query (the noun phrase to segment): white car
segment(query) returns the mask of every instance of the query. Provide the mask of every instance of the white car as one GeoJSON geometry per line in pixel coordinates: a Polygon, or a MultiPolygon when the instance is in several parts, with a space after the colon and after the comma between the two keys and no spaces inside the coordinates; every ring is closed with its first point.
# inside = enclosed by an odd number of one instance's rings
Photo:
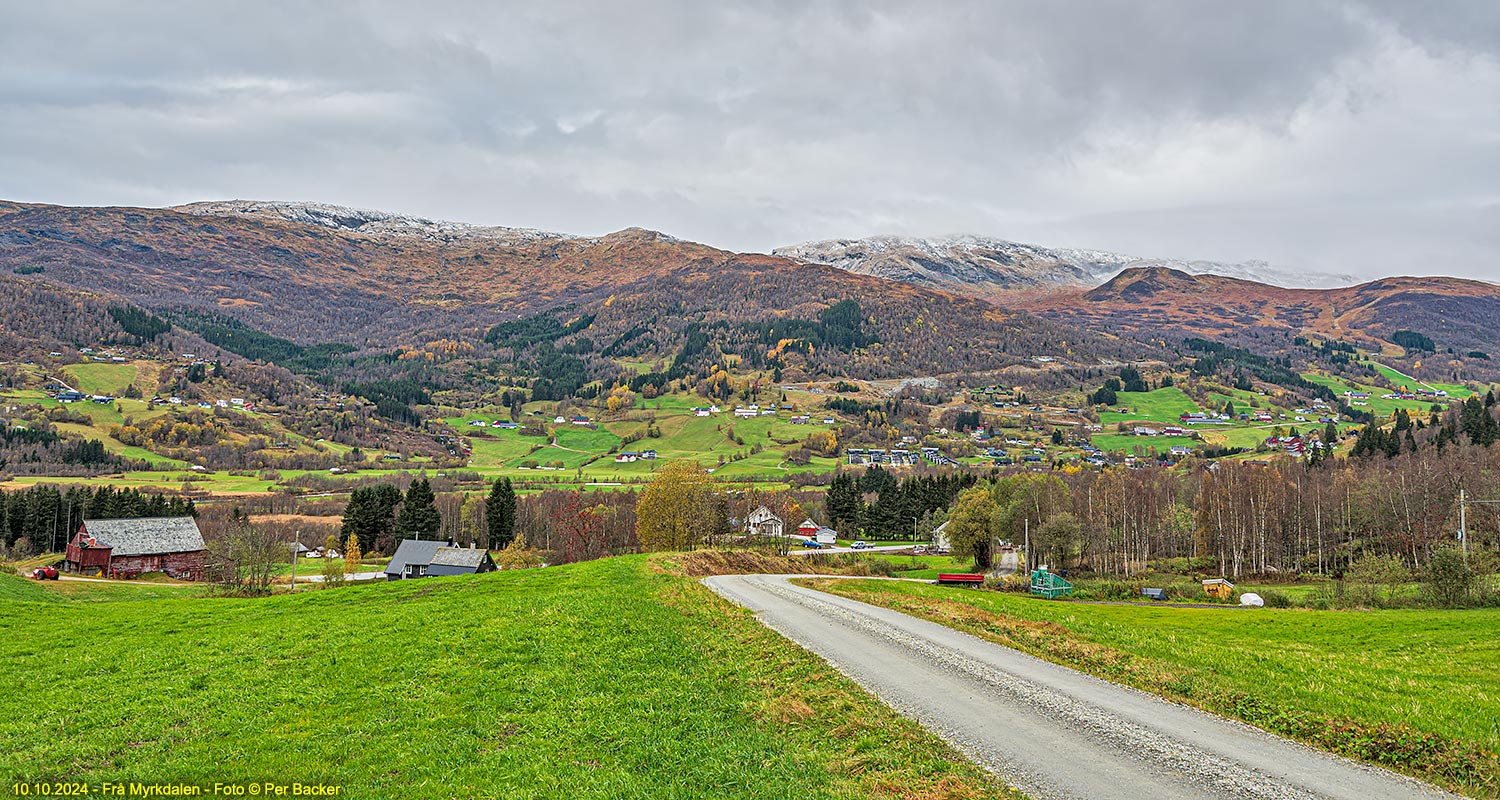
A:
{"type": "Polygon", "coordinates": [[[851,548],[855,550],[861,550],[870,547],[864,540],[858,540],[852,543],[851,548]]]}

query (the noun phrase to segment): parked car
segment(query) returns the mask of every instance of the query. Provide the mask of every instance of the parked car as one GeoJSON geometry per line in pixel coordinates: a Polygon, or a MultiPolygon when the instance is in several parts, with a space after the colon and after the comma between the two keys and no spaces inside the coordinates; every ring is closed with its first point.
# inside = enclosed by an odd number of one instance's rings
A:
{"type": "Polygon", "coordinates": [[[822,545],[818,542],[814,540],[806,540],[801,543],[804,548],[817,549],[821,549],[822,545]]]}
{"type": "Polygon", "coordinates": [[[870,547],[864,540],[858,540],[852,543],[851,548],[855,550],[861,550],[870,547]]]}
{"type": "Polygon", "coordinates": [[[59,572],[55,567],[49,566],[44,566],[33,569],[32,577],[37,580],[59,580],[59,572]]]}

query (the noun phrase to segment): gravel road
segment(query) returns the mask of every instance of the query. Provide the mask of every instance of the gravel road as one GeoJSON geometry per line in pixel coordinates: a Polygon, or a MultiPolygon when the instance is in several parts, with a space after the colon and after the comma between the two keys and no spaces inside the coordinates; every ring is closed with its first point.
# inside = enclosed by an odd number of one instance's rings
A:
{"type": "Polygon", "coordinates": [[[1255,728],[1083,674],[906,614],[789,584],[786,575],[728,575],[703,579],[713,591],[751,610],[765,624],[823,658],[899,712],[923,724],[981,764],[1037,800],[1100,798],[1163,800],[1211,798],[1346,798],[1353,800],[1456,798],[1425,783],[1323,753],[1255,728]]]}

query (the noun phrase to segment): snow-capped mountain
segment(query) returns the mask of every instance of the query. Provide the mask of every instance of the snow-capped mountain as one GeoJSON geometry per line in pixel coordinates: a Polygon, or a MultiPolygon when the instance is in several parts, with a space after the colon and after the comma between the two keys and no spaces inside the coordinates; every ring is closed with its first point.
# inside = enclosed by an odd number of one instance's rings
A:
{"type": "Polygon", "coordinates": [[[1129,267],[1165,267],[1192,274],[1213,274],[1292,288],[1329,288],[1357,284],[1352,276],[1281,270],[1259,260],[1235,264],[1142,257],[1097,250],[1044,247],[971,234],[928,238],[889,236],[821,241],[774,249],[773,254],[804,261],[827,264],[847,271],[948,290],[964,289],[979,290],[1101,285],[1129,267]]]}
{"type": "Polygon", "coordinates": [[[453,241],[463,239],[486,239],[521,243],[553,239],[557,240],[581,238],[570,235],[533,229],[480,225],[431,219],[387,212],[308,202],[227,200],[194,203],[175,207],[170,210],[197,215],[280,219],[288,221],[385,237],[413,237],[433,241],[453,241]]]}

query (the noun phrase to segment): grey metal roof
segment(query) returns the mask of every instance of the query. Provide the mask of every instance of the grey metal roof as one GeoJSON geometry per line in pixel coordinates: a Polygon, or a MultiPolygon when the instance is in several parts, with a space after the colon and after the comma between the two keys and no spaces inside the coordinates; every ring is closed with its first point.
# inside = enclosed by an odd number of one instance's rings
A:
{"type": "Polygon", "coordinates": [[[433,556],[439,549],[447,547],[446,542],[439,540],[402,540],[385,571],[386,574],[404,575],[408,564],[425,565],[432,563],[433,556]]]}
{"type": "Polygon", "coordinates": [[[193,517],[156,517],[89,520],[85,519],[83,524],[87,534],[112,548],[112,557],[204,551],[205,543],[193,517]]]}
{"type": "Polygon", "coordinates": [[[486,550],[455,547],[442,547],[435,552],[429,563],[433,565],[442,565],[478,569],[482,564],[487,552],[486,550]]]}

